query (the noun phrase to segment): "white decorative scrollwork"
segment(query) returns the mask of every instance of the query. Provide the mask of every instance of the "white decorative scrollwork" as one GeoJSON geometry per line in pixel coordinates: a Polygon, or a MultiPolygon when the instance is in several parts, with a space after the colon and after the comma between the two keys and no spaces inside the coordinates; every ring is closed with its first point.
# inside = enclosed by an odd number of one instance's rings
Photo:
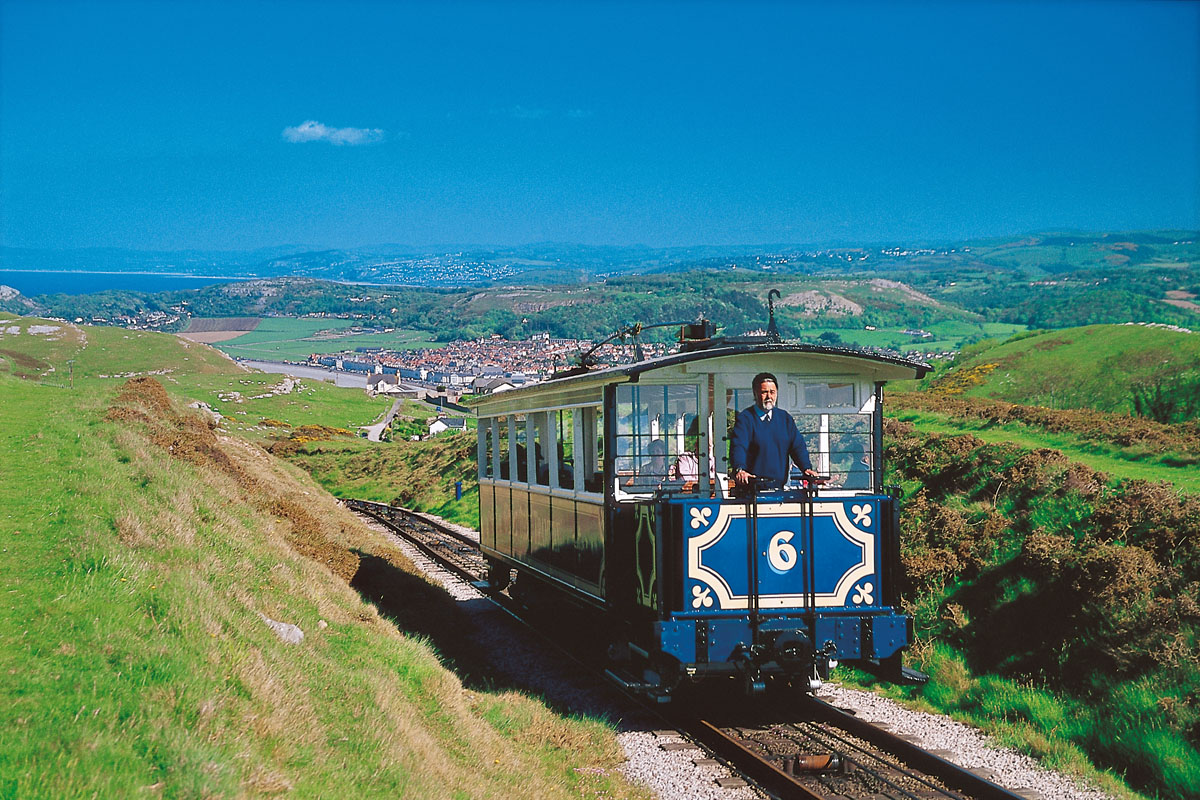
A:
{"type": "Polygon", "coordinates": [[[865,527],[871,525],[871,520],[872,506],[868,504],[856,504],[851,507],[851,510],[854,515],[854,523],[865,527]]]}
{"type": "Polygon", "coordinates": [[[855,604],[873,604],[873,597],[872,593],[874,588],[872,582],[867,582],[863,584],[856,585],[852,600],[855,604]]]}
{"type": "Polygon", "coordinates": [[[693,596],[692,607],[696,609],[711,607],[714,601],[710,594],[711,588],[703,588],[698,585],[694,585],[692,591],[693,596]]]}
{"type": "Polygon", "coordinates": [[[690,512],[691,518],[690,523],[691,529],[698,529],[708,525],[713,512],[712,507],[691,507],[690,512]]]}

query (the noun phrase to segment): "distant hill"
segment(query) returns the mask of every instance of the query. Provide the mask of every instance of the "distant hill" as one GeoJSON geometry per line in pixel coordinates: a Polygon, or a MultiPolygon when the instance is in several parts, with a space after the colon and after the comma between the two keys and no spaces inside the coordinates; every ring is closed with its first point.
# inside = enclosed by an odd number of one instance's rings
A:
{"type": "Polygon", "coordinates": [[[1193,375],[1200,387],[1200,333],[1190,333],[1163,327],[1140,325],[1095,325],[1014,336],[1006,341],[991,340],[970,347],[961,352],[952,369],[932,381],[932,391],[963,396],[996,399],[1018,404],[1056,408],[1092,409],[1109,412],[1134,413],[1134,397],[1157,387],[1170,386],[1193,375]]]}
{"type": "Polygon", "coordinates": [[[601,246],[548,242],[514,246],[456,245],[429,247],[389,244],[349,248],[288,245],[242,251],[145,251],[99,248],[58,251],[0,247],[0,268],[23,270],[60,270],[137,271],[246,277],[303,276],[337,281],[451,287],[488,285],[494,283],[577,283],[617,276],[741,268],[771,274],[878,275],[897,272],[935,273],[1009,271],[1028,279],[1080,271],[1200,265],[1200,231],[1090,232],[1043,233],[963,242],[849,242],[710,245],[658,248],[643,246],[601,246]]]}
{"type": "MultiPolygon", "coordinates": [[[[143,270],[159,269],[263,277],[203,289],[150,293],[115,291],[79,296],[0,297],[0,308],[19,313],[182,330],[193,317],[330,315],[363,320],[363,324],[423,331],[440,340],[492,335],[519,338],[542,332],[561,338],[600,339],[628,324],[694,320],[703,314],[735,335],[766,327],[766,293],[778,288],[777,321],[785,338],[835,337],[839,343],[936,353],[955,351],[974,341],[1027,328],[1061,328],[1130,322],[1163,323],[1200,330],[1200,231],[1199,232],[1051,233],[965,243],[810,247],[796,245],[672,248],[606,247],[548,244],[421,253],[397,244],[348,250],[289,249],[235,253],[131,254],[128,264],[143,270]]],[[[115,268],[123,251],[73,251],[57,263],[49,253],[0,248],[0,263],[10,268],[62,263],[80,269],[92,255],[107,268],[115,268]]]]}

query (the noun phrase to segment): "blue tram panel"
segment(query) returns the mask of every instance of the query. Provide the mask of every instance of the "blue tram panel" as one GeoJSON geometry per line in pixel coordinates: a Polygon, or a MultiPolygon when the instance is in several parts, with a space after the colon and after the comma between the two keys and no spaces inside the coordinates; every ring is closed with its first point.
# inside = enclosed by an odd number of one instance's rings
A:
{"type": "Polygon", "coordinates": [[[910,644],[910,619],[890,606],[884,578],[892,573],[885,565],[898,555],[892,551],[892,498],[876,496],[816,499],[808,508],[793,498],[781,494],[777,500],[760,497],[754,517],[743,501],[669,500],[664,533],[678,548],[666,548],[675,554],[679,589],[653,629],[660,650],[684,664],[728,662],[751,641],[765,645],[768,653],[778,653],[801,636],[812,650],[820,649],[836,660],[887,659],[910,644]],[[758,623],[751,622],[756,607],[758,623]]]}
{"type": "Polygon", "coordinates": [[[818,500],[812,504],[811,533],[805,508],[798,502],[759,502],[757,509],[757,533],[754,560],[755,575],[751,575],[751,527],[746,505],[739,502],[683,502],[681,511],[684,569],[684,605],[677,616],[709,617],[750,611],[753,591],[757,587],[757,606],[764,615],[808,610],[810,597],[818,611],[880,611],[882,604],[880,514],[886,513],[885,498],[861,497],[818,500]],[[810,572],[808,560],[815,559],[810,572]]]}

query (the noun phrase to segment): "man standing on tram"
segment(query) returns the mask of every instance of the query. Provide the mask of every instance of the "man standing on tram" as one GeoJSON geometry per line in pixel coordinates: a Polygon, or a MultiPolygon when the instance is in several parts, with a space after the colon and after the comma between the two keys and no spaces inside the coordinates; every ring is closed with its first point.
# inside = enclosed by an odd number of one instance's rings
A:
{"type": "Polygon", "coordinates": [[[810,481],[816,482],[822,479],[813,469],[805,442],[790,414],[785,410],[776,406],[778,394],[778,381],[773,374],[765,372],[755,376],[751,383],[756,403],[738,413],[731,436],[729,466],[737,489],[747,489],[756,481],[758,489],[780,489],[786,484],[789,473],[789,461],[793,461],[810,481]]]}

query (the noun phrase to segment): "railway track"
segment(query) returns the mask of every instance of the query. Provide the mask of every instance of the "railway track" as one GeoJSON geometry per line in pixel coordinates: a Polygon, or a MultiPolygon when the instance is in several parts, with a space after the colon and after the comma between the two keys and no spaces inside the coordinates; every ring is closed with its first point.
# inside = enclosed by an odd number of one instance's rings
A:
{"type": "MultiPolygon", "coordinates": [[[[678,731],[678,740],[663,747],[695,747],[712,754],[770,797],[821,800],[1026,800],[1037,795],[1011,791],[897,735],[813,698],[792,696],[768,710],[762,703],[732,702],[731,707],[700,719],[675,709],[655,711],[665,723],[678,731]]],[[[360,500],[345,500],[345,506],[384,525],[444,567],[483,591],[488,591],[486,561],[472,538],[401,508],[360,500]]],[[[495,598],[505,610],[521,618],[512,601],[507,596],[495,598]]],[[[578,664],[594,671],[595,665],[578,664]]]]}

